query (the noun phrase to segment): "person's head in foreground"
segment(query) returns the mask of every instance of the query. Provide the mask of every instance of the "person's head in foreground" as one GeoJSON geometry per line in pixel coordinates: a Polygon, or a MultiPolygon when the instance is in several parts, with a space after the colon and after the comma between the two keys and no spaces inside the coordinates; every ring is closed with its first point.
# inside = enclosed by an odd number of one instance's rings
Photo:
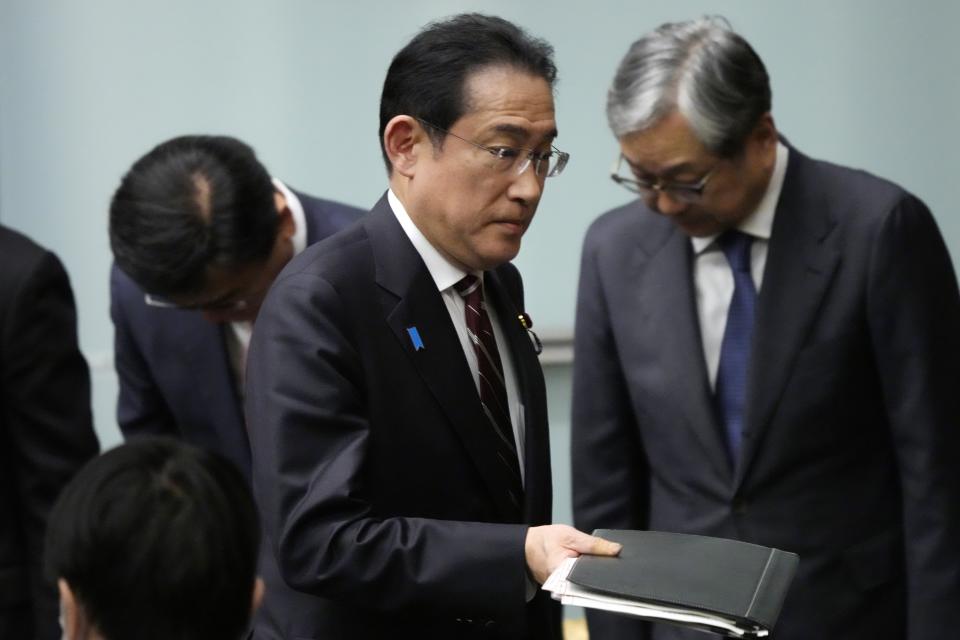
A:
{"type": "Polygon", "coordinates": [[[65,488],[50,514],[46,552],[48,574],[57,580],[60,594],[64,635],[68,640],[238,640],[246,630],[251,613],[262,595],[262,582],[255,576],[260,527],[251,495],[241,474],[228,462],[216,455],[171,439],[139,438],[109,451],[88,463],[65,488]]]}

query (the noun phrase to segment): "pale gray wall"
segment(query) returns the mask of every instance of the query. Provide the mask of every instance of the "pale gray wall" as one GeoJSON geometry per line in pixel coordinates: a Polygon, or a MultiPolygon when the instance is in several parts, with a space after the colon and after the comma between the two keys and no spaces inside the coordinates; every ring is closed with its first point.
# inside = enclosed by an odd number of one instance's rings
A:
{"type": "MultiPolygon", "coordinates": [[[[899,182],[922,197],[933,209],[955,257],[960,254],[960,224],[953,210],[960,163],[960,49],[956,35],[960,3],[837,0],[708,2],[685,0],[571,2],[457,1],[364,2],[188,0],[142,3],[125,0],[0,0],[0,219],[58,252],[70,271],[79,304],[81,343],[95,370],[95,416],[105,446],[118,441],[112,413],[117,384],[110,365],[112,330],[108,315],[106,208],[111,193],[128,164],[161,139],[188,132],[228,133],[250,141],[270,169],[300,189],[363,206],[373,203],[386,186],[377,143],[377,103],[384,72],[393,53],[426,21],[463,10],[482,10],[512,19],[555,44],[561,76],[558,97],[559,146],[573,154],[567,173],[550,183],[518,263],[525,274],[529,308],[540,329],[568,332],[572,327],[579,246],[586,225],[601,211],[625,201],[627,195],[605,177],[617,147],[606,129],[603,111],[605,88],[630,41],[661,22],[712,13],[724,13],[765,59],[773,80],[775,119],[790,141],[809,154],[868,169],[899,182]]],[[[569,367],[547,367],[556,471],[558,521],[569,521],[569,367]]]]}

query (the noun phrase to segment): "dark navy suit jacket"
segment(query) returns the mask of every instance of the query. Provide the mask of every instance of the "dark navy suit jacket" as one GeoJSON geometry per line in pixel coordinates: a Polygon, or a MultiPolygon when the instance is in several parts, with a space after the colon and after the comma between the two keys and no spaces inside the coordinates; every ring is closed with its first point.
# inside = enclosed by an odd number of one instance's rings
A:
{"type": "Polygon", "coordinates": [[[517,317],[523,309],[522,282],[516,269],[509,263],[485,274],[486,298],[496,309],[516,370],[525,416],[525,489],[523,505],[511,500],[509,477],[497,456],[496,435],[483,415],[477,390],[448,311],[428,270],[384,198],[361,223],[299,254],[281,273],[262,308],[250,348],[246,399],[253,449],[253,482],[266,533],[266,593],[255,631],[256,639],[397,638],[447,639],[480,637],[554,640],[559,637],[558,608],[541,592],[528,605],[524,543],[528,525],[550,523],[552,494],[544,380],[532,343],[517,317]],[[407,329],[416,328],[424,348],[418,348],[407,329]]]}
{"type": "MultiPolygon", "coordinates": [[[[756,314],[741,457],[735,466],[728,460],[704,362],[695,303],[690,239],[669,220],[635,202],[602,215],[590,228],[584,246],[576,328],[572,451],[576,524],[580,527],[646,528],[736,538],[797,552],[801,562],[772,639],[931,640],[956,636],[960,619],[960,295],[949,255],[928,208],[902,188],[865,173],[811,159],[792,149],[775,217],[756,314]]],[[[634,620],[595,617],[591,638],[645,638],[634,620]]],[[[653,638],[702,637],[660,625],[653,638]]]]}
{"type": "MultiPolygon", "coordinates": [[[[201,447],[218,452],[234,462],[249,477],[250,451],[244,423],[242,406],[224,338],[224,325],[207,322],[200,312],[151,307],[145,304],[143,291],[114,264],[111,273],[111,314],[115,329],[115,364],[119,379],[118,424],[125,438],[148,434],[176,436],[201,447]]],[[[356,221],[363,212],[353,207],[296,193],[303,207],[306,219],[308,245],[315,243],[356,221]]]]}
{"type": "Polygon", "coordinates": [[[57,257],[16,232],[0,226],[0,639],[58,640],[61,633],[57,623],[58,599],[55,583],[44,578],[42,555],[48,513],[62,488],[86,461],[97,454],[98,446],[90,409],[90,380],[87,366],[78,348],[74,300],[66,272],[57,257]]]}

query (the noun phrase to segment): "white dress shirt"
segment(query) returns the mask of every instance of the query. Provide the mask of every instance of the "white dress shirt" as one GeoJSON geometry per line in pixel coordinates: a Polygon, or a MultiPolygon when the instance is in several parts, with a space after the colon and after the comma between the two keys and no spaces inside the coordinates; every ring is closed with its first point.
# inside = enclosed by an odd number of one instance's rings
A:
{"type": "MultiPolygon", "coordinates": [[[[726,325],[728,311],[734,289],[734,281],[732,271],[724,254],[717,243],[718,234],[713,236],[691,238],[695,256],[693,270],[699,324],[706,363],[711,389],[715,388],[722,341],[726,325]]],[[[765,192],[756,209],[735,228],[753,237],[751,249],[751,273],[758,295],[761,290],[768,249],[776,208],[782,189],[788,161],[789,152],[785,145],[777,143],[775,166],[765,192]]]]}
{"type": "MultiPolygon", "coordinates": [[[[389,189],[387,197],[393,213],[424,262],[440,293],[455,328],[479,393],[480,387],[478,363],[473,344],[470,339],[466,322],[464,300],[453,286],[468,274],[453,264],[434,247],[414,223],[395,194],[389,189]]],[[[524,475],[524,408],[520,402],[518,385],[510,351],[500,326],[494,305],[488,304],[486,308],[494,333],[502,363],[510,415],[522,479],[524,475]]],[[[429,336],[422,336],[426,347],[429,348],[429,336]]],[[[473,272],[483,282],[484,272],[473,272]]]]}
{"type": "MultiPolygon", "coordinates": [[[[243,399],[244,393],[246,358],[252,333],[253,323],[249,321],[229,322],[229,329],[224,334],[231,367],[235,375],[239,396],[243,399]]],[[[293,247],[293,255],[297,255],[306,248],[307,238],[306,219],[302,205],[297,196],[284,184],[280,180],[272,178],[273,185],[285,198],[287,207],[290,211],[294,227],[294,233],[291,239],[293,247]]]]}

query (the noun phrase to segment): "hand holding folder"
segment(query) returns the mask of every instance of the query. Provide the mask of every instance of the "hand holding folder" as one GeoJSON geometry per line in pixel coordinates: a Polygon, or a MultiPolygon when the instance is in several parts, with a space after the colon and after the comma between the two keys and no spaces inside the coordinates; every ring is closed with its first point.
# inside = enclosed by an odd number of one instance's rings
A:
{"type": "Polygon", "coordinates": [[[536,526],[528,529],[525,544],[525,555],[529,572],[537,584],[542,584],[565,559],[585,554],[607,556],[614,556],[620,552],[621,545],[582,532],[570,526],[561,524],[536,526]]]}
{"type": "Polygon", "coordinates": [[[619,557],[584,556],[569,559],[542,586],[562,603],[606,610],[689,627],[738,638],[756,638],[768,636],[775,623],[799,561],[796,554],[749,543],[719,538],[651,531],[597,530],[594,535],[623,544],[619,557]]]}

